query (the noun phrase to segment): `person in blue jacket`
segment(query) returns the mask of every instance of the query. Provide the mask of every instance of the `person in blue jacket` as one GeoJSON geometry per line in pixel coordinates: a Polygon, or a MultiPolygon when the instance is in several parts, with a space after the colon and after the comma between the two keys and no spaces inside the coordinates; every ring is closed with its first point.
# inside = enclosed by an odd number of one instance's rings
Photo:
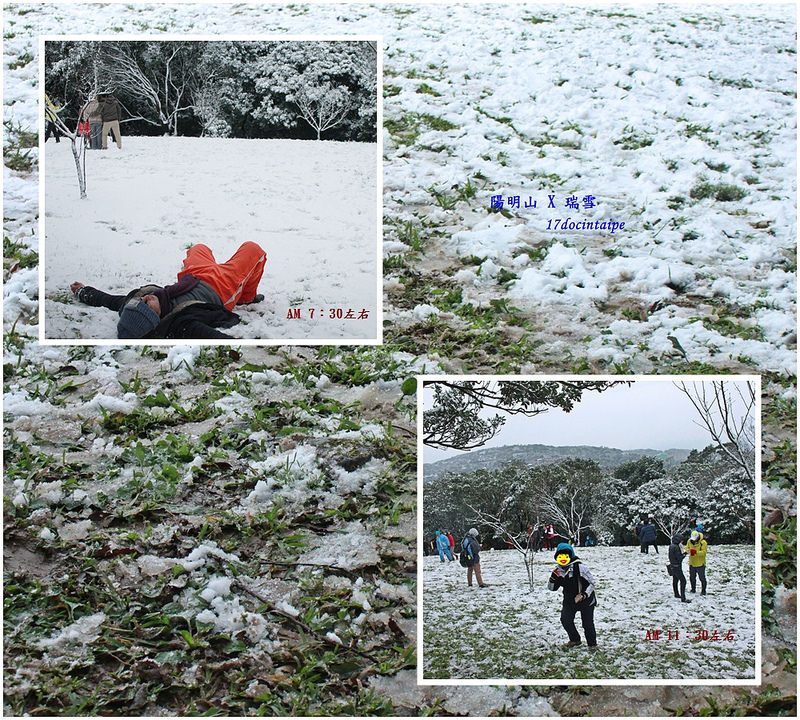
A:
{"type": "Polygon", "coordinates": [[[657,534],[656,529],[649,519],[639,532],[639,539],[641,544],[642,550],[645,554],[649,554],[649,545],[653,546],[657,554],[659,553],[656,541],[657,534]]]}
{"type": "Polygon", "coordinates": [[[437,529],[436,534],[436,544],[439,554],[441,563],[444,563],[446,558],[452,562],[454,559],[450,549],[449,538],[437,529]]]}
{"type": "Polygon", "coordinates": [[[563,598],[561,614],[561,622],[568,635],[569,640],[563,647],[573,647],[581,645],[581,638],[575,626],[575,616],[579,611],[588,649],[594,651],[597,647],[596,630],[594,624],[594,610],[597,603],[593,575],[575,554],[572,546],[567,543],[560,543],[555,550],[554,557],[558,565],[551,573],[548,583],[548,589],[555,591],[563,588],[563,598]]]}

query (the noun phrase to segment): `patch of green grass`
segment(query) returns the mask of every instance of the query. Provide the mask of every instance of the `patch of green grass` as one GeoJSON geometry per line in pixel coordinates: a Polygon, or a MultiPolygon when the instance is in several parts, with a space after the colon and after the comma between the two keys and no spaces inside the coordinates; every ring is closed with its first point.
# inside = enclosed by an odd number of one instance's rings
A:
{"type": "Polygon", "coordinates": [[[407,145],[414,144],[421,133],[426,129],[443,132],[458,129],[458,126],[442,118],[425,113],[409,112],[397,118],[389,118],[384,120],[384,126],[399,144],[407,145]]]}
{"type": "Polygon", "coordinates": [[[670,196],[667,200],[667,207],[674,210],[680,209],[687,201],[685,197],[681,196],[670,196]]]}
{"type": "Polygon", "coordinates": [[[384,97],[393,97],[398,95],[402,90],[401,86],[391,85],[385,85],[383,88],[383,93],[384,97]]]}
{"type": "Polygon", "coordinates": [[[692,187],[690,191],[690,197],[696,200],[700,200],[712,197],[717,201],[726,202],[740,200],[748,194],[747,190],[736,185],[723,183],[719,184],[714,184],[702,179],[692,187]]]}
{"type": "Polygon", "coordinates": [[[438,92],[426,83],[422,83],[416,90],[416,93],[421,94],[427,94],[436,97],[441,97],[441,93],[438,92]]]}
{"type": "Polygon", "coordinates": [[[652,137],[643,132],[635,130],[632,126],[626,126],[623,130],[623,135],[618,139],[613,141],[613,144],[621,146],[624,150],[635,150],[652,145],[654,141],[652,137]]]}
{"type": "Polygon", "coordinates": [[[704,164],[711,170],[719,172],[724,172],[729,169],[729,165],[723,162],[716,163],[712,161],[705,160],[704,164]]]}
{"type": "Polygon", "coordinates": [[[520,20],[533,24],[540,24],[550,22],[552,22],[552,19],[535,16],[523,16],[520,20]]]}
{"type": "Polygon", "coordinates": [[[24,245],[20,243],[12,241],[5,234],[3,239],[4,255],[4,266],[12,270],[14,269],[34,267],[38,265],[38,253],[29,249],[24,245]]]}
{"type": "MultiPolygon", "coordinates": [[[[726,317],[711,318],[707,317],[702,319],[702,323],[705,328],[709,330],[715,331],[727,337],[738,338],[746,340],[752,339],[760,341],[764,340],[763,330],[756,326],[745,326],[737,323],[726,317]]],[[[694,318],[693,321],[697,321],[700,318],[694,318]]]]}
{"type": "Polygon", "coordinates": [[[735,87],[741,89],[749,88],[753,88],[754,84],[749,79],[745,78],[737,79],[732,79],[726,78],[719,81],[722,86],[735,87]]]}
{"type": "Polygon", "coordinates": [[[7,65],[8,69],[13,71],[21,67],[24,67],[34,60],[34,56],[27,52],[26,52],[21,55],[15,60],[7,65]]]}
{"type": "Polygon", "coordinates": [[[38,134],[24,129],[18,122],[14,124],[9,120],[3,120],[4,130],[4,145],[3,149],[4,165],[14,171],[21,172],[29,172],[33,170],[37,162],[33,154],[33,149],[38,147],[38,134]]]}

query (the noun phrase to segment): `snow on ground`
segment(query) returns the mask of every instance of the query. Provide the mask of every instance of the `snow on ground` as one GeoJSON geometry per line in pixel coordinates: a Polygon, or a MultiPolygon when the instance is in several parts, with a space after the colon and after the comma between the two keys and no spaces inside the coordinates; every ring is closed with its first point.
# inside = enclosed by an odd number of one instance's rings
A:
{"type": "MultiPolygon", "coordinates": [[[[205,523],[221,537],[238,554],[243,536],[252,551],[241,558],[260,574],[260,557],[292,559],[293,536],[246,526],[273,498],[309,502],[305,515],[306,558],[331,559],[339,552],[353,568],[379,553],[381,564],[357,569],[374,591],[343,577],[324,577],[325,591],[344,593],[349,615],[333,627],[339,638],[351,631],[393,648],[387,672],[363,682],[399,714],[660,714],[668,707],[696,714],[712,709],[772,711],[774,698],[755,689],[743,698],[726,688],[597,688],[585,694],[528,688],[420,687],[414,682],[414,522],[410,510],[392,525],[380,513],[400,513],[415,486],[399,409],[401,380],[415,373],[480,369],[660,371],[731,368],[795,373],[796,17],[793,5],[688,5],[580,6],[509,4],[33,4],[4,6],[4,119],[7,140],[38,129],[38,35],[137,33],[181,35],[381,34],[384,66],[384,286],[388,350],[340,355],[300,348],[273,354],[254,347],[217,355],[182,347],[168,354],[139,348],[50,348],[38,345],[38,269],[28,256],[39,247],[37,147],[24,148],[34,162],[30,170],[3,169],[4,234],[24,257],[4,262],[5,412],[7,523],[5,569],[47,591],[25,594],[21,616],[10,598],[6,616],[24,619],[6,632],[6,700],[21,714],[41,709],[44,692],[54,699],[44,710],[144,715],[277,712],[257,699],[275,688],[249,684],[255,675],[287,681],[270,666],[270,645],[248,638],[243,670],[220,671],[212,688],[190,652],[152,653],[136,644],[114,682],[114,705],[90,705],[107,671],[91,657],[94,633],[46,603],[64,592],[81,593],[83,619],[120,611],[86,570],[90,544],[110,554],[100,562],[124,600],[163,612],[163,601],[145,594],[164,581],[172,612],[201,611],[198,593],[214,589],[215,618],[235,614],[238,595],[218,594],[219,561],[171,578],[170,559],[185,558],[201,543],[205,523]],[[77,630],[87,641],[69,646],[86,656],[81,671],[98,684],[53,688],[63,675],[40,671],[34,642],[68,638],[77,630]],[[155,482],[164,454],[179,469],[169,514],[141,522],[130,516],[129,488],[155,482]],[[546,207],[547,196],[596,195],[596,208],[569,212],[571,219],[626,222],[625,230],[554,230],[546,224],[566,214],[546,207]],[[314,472],[265,479],[261,463],[307,445],[317,449],[309,468],[330,467],[325,491],[313,486],[314,472]],[[525,325],[512,326],[510,314],[496,313],[484,334],[498,343],[475,354],[469,309],[493,301],[519,307],[525,325]],[[691,197],[701,178],[747,191],[739,200],[691,197]],[[537,199],[540,206],[488,213],[492,194],[537,199]],[[334,440],[355,422],[363,428],[390,418],[394,432],[334,440]],[[199,696],[225,700],[227,681],[245,705],[195,705],[199,696]],[[160,390],[189,415],[151,404],[160,390]],[[192,696],[171,701],[175,678],[192,696]],[[339,519],[329,510],[336,494],[346,499],[339,519]],[[82,539],[84,519],[106,518],[82,539]],[[315,378],[301,379],[306,365],[315,364],[315,378]],[[128,517],[144,537],[132,541],[128,517]],[[140,560],[123,553],[136,541],[140,560]],[[150,671],[155,656],[166,675],[150,671]],[[515,347],[522,332],[533,341],[515,347]]],[[[89,159],[88,230],[102,254],[120,233],[141,229],[131,244],[119,243],[102,276],[129,286],[111,273],[122,258],[147,281],[159,265],[170,282],[200,219],[233,251],[243,234],[287,226],[288,213],[261,215],[273,198],[237,192],[236,225],[222,226],[208,208],[232,206],[213,181],[191,189],[204,203],[174,193],[170,204],[139,181],[129,190],[149,219],[142,229],[118,182],[98,182],[125,164],[146,178],[163,154],[149,149],[160,143],[177,164],[197,157],[175,149],[199,141],[125,138],[124,150],[89,159]],[[136,242],[163,225],[168,246],[139,263],[136,242]]],[[[549,644],[563,642],[556,597],[539,586],[528,596],[523,568],[503,569],[500,552],[485,554],[486,590],[467,593],[461,567],[425,563],[425,596],[473,613],[484,597],[518,611],[520,629],[540,612],[530,644],[557,669],[549,644]]],[[[752,669],[752,616],[741,592],[726,594],[731,609],[720,608],[721,570],[710,569],[711,596],[687,606],[673,606],[662,558],[633,555],[627,580],[652,580],[653,593],[642,606],[658,630],[716,607],[712,621],[743,628],[735,667],[727,668],[710,641],[677,646],[673,664],[690,651],[704,657],[711,672],[745,675],[752,669]]],[[[631,626],[633,596],[613,597],[618,571],[597,549],[590,558],[598,580],[600,641],[624,656],[647,652],[641,626],[631,626]]],[[[285,339],[286,280],[295,243],[269,246],[264,304],[243,311],[242,333],[258,322],[285,339]]],[[[773,481],[792,488],[796,471],[792,418],[787,410],[786,428],[765,414],[766,464],[773,481]]],[[[796,673],[786,661],[797,627],[783,637],[766,627],[765,677],[789,699],[796,694],[796,673]]],[[[282,607],[313,614],[320,604],[289,574],[286,580],[258,578],[257,589],[282,607]]],[[[790,587],[763,602],[781,628],[793,614],[796,592],[790,587]]],[[[62,280],[48,264],[46,305],[76,312],[62,280]]],[[[121,654],[131,645],[126,612],[100,627],[121,654]]],[[[315,691],[337,688],[346,704],[356,695],[332,669],[315,678],[315,691]]],[[[776,382],[766,383],[768,399],[791,409],[797,394],[776,382]]],[[[600,652],[604,671],[616,677],[640,671],[600,652]]],[[[67,162],[62,210],[81,207],[67,162]]],[[[354,705],[303,705],[304,714],[352,714],[354,705]]],[[[576,651],[562,675],[597,674],[576,651]]],[[[48,172],[57,170],[66,147],[49,142],[48,172]]],[[[764,576],[779,575],[779,557],[765,550],[764,576]]],[[[49,231],[68,222],[47,216],[47,263],[52,252],[49,231]]],[[[660,669],[661,639],[644,659],[660,669]]],[[[283,201],[298,209],[304,198],[281,189],[283,201]]],[[[291,216],[309,228],[314,220],[305,207],[291,216]]],[[[526,676],[531,664],[497,674],[526,676]]],[[[446,652],[437,671],[452,673],[446,652]]],[[[790,507],[794,491],[774,502],[790,507]]],[[[264,184],[248,161],[242,169],[264,184]]]]}
{"type": "Polygon", "coordinates": [[[267,263],[258,289],[265,301],[236,309],[243,322],[226,332],[242,339],[375,339],[377,335],[376,187],[375,144],[280,140],[249,140],[171,137],[123,137],[122,151],[112,144],[107,151],[87,151],[87,198],[80,200],[74,162],[69,142],[46,143],[45,212],[45,338],[116,338],[116,312],[80,305],[67,288],[75,279],[117,295],[148,283],[164,285],[174,282],[188,246],[201,243],[210,246],[218,262],[225,262],[244,241],[255,241],[267,252],[267,263]],[[355,318],[344,320],[336,310],[353,311],[355,318]],[[300,309],[300,320],[286,317],[292,308],[300,309]]]}
{"type": "MultiPolygon", "coordinates": [[[[460,679],[742,679],[755,677],[755,555],[753,546],[709,546],[707,567],[708,595],[686,593],[693,602],[685,605],[674,598],[670,579],[666,573],[666,546],[657,554],[642,555],[637,547],[603,547],[580,550],[578,554],[594,576],[598,601],[595,616],[599,650],[591,655],[585,647],[563,649],[567,636],[560,623],[561,593],[547,590],[547,580],[555,564],[549,551],[534,555],[534,589],[529,592],[522,555],[516,551],[488,551],[481,554],[482,575],[487,588],[467,587],[465,570],[457,561],[441,563],[437,555],[424,557],[422,573],[423,610],[422,635],[423,678],[460,679]],[[660,631],[659,640],[647,640],[647,632],[660,631]],[[707,631],[708,639],[695,639],[697,631],[707,631]],[[730,630],[733,639],[724,639],[730,630]]],[[[583,638],[579,615],[576,624],[583,638]]]]}

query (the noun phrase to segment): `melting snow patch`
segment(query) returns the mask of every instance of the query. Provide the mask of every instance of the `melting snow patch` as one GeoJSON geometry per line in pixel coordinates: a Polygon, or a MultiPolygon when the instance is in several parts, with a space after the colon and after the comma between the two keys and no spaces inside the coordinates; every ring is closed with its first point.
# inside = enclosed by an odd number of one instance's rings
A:
{"type": "Polygon", "coordinates": [[[96,640],[100,634],[100,627],[107,617],[103,612],[83,617],[53,635],[48,639],[42,639],[36,645],[41,649],[52,649],[63,650],[72,646],[86,645],[96,640]]]}
{"type": "Polygon", "coordinates": [[[64,525],[58,529],[58,533],[61,540],[66,541],[82,540],[86,538],[93,525],[92,520],[84,520],[64,525]]]}
{"type": "Polygon", "coordinates": [[[180,345],[171,347],[166,358],[162,363],[162,368],[170,370],[175,370],[183,366],[189,368],[193,368],[196,360],[202,350],[202,346],[199,345],[185,346],[180,345]]]}
{"type": "Polygon", "coordinates": [[[365,567],[374,566],[380,564],[380,557],[376,548],[376,538],[357,520],[346,525],[342,533],[330,533],[322,539],[322,544],[302,557],[300,561],[317,564],[332,565],[348,570],[354,570],[365,567]]]}

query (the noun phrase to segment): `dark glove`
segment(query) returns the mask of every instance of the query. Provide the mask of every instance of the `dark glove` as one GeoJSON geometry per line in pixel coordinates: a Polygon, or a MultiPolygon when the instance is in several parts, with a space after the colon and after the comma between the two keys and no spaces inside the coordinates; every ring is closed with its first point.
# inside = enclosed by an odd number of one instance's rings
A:
{"type": "Polygon", "coordinates": [[[551,574],[549,579],[551,583],[557,586],[559,586],[561,582],[561,578],[559,574],[558,574],[556,570],[552,570],[551,574]]]}

